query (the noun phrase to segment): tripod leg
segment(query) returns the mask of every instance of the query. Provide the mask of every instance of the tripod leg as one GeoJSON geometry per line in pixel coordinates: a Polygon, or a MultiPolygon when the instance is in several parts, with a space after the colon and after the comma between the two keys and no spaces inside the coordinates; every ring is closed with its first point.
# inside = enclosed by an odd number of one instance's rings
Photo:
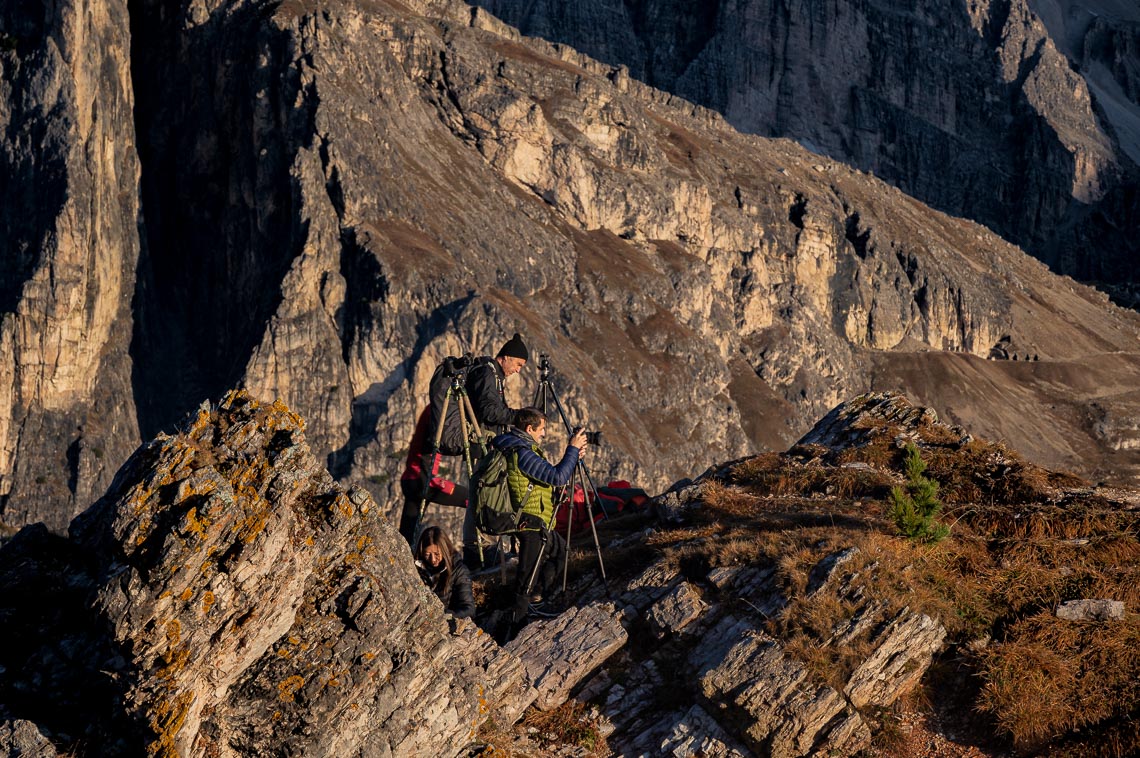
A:
{"type": "MultiPolygon", "coordinates": [[[[562,592],[564,597],[566,591],[568,572],[568,565],[572,532],[572,525],[574,513],[573,502],[573,477],[571,477],[568,500],[562,506],[567,509],[566,548],[565,553],[563,558],[564,564],[562,575],[562,592]]],[[[556,510],[551,524],[556,524],[557,520],[557,510],[556,510]]]]}
{"type": "MultiPolygon", "coordinates": [[[[474,540],[477,549],[479,566],[483,566],[484,558],[481,540],[475,528],[475,515],[472,509],[474,505],[472,501],[474,494],[472,483],[473,473],[473,461],[471,455],[468,420],[469,401],[463,388],[460,386],[455,390],[459,400],[459,413],[464,449],[464,461],[466,465],[466,482],[468,494],[468,501],[464,516],[463,536],[466,548],[469,535],[474,540]]],[[[472,412],[471,420],[475,425],[475,429],[479,428],[472,412]]]]}
{"type": "Polygon", "coordinates": [[[546,385],[545,381],[541,381],[536,391],[532,405],[532,406],[541,410],[546,415],[546,397],[545,393],[546,385]]]}
{"type": "Polygon", "coordinates": [[[479,424],[468,396],[465,390],[460,393],[461,412],[465,412],[478,440],[482,454],[485,455],[487,451],[486,442],[482,428],[479,424]]]}
{"type": "Polygon", "coordinates": [[[431,451],[430,464],[426,471],[428,482],[426,482],[414,528],[412,544],[413,548],[418,538],[426,507],[430,488],[429,484],[432,475],[438,465],[440,457],[440,445],[447,412],[452,393],[450,386],[444,398],[444,400],[434,436],[431,451]]]}
{"type": "MultiPolygon", "coordinates": [[[[593,537],[594,542],[603,584],[606,588],[608,596],[608,586],[602,554],[594,520],[592,507],[590,501],[591,490],[586,488],[587,480],[587,474],[584,464],[579,460],[577,467],[579,476],[583,487],[586,509],[593,537]]],[[[596,488],[593,492],[595,499],[598,497],[596,488]]]]}

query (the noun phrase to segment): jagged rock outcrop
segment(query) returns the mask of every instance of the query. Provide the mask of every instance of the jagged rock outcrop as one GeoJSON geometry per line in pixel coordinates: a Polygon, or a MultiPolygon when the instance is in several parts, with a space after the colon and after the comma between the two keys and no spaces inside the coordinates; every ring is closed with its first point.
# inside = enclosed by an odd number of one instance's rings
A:
{"type": "Polygon", "coordinates": [[[288,751],[316,755],[413,754],[430,744],[436,754],[457,754],[489,714],[511,723],[535,696],[517,659],[468,622],[450,630],[438,600],[419,580],[406,545],[362,489],[341,490],[311,453],[299,418],[279,404],[261,406],[243,394],[234,394],[215,410],[204,409],[177,435],[160,437],[133,456],[106,497],[73,522],[70,540],[50,536],[41,526],[24,529],[0,554],[4,625],[11,635],[0,656],[0,701],[16,716],[34,722],[63,744],[103,753],[146,751],[163,755],[259,755],[288,751]]]}
{"type": "Polygon", "coordinates": [[[872,172],[935,207],[979,221],[1036,254],[1060,272],[1086,279],[1134,281],[1137,249],[1127,230],[1134,227],[1138,153],[1135,47],[1136,9],[1113,1],[998,0],[978,3],[924,3],[903,10],[888,3],[784,4],[762,0],[743,3],[680,3],[673,0],[594,0],[573,4],[511,0],[477,0],[477,4],[531,35],[568,44],[613,65],[628,65],[631,76],[721,112],[738,129],[769,136],[792,137],[808,147],[872,172]]]}
{"type": "Polygon", "coordinates": [[[0,520],[15,526],[42,520],[59,529],[105,490],[114,473],[139,442],[131,389],[131,301],[139,249],[138,159],[135,151],[128,11],[126,0],[89,3],[64,1],[46,3],[11,3],[0,10],[0,221],[0,437],[0,520]]]}
{"type": "Polygon", "coordinates": [[[533,703],[539,708],[546,709],[555,707],[566,701],[573,690],[591,673],[626,643],[628,636],[612,604],[595,604],[566,611],[553,620],[532,622],[525,627],[519,635],[506,646],[507,650],[517,654],[526,673],[526,680],[538,691],[533,703]]]}
{"type": "Polygon", "coordinates": [[[23,758],[55,758],[58,754],[48,739],[41,734],[34,724],[25,720],[5,720],[0,722],[0,751],[5,755],[23,758]]]}
{"type": "MultiPolygon", "coordinates": [[[[523,331],[533,351],[554,355],[556,384],[572,418],[605,429],[607,442],[590,461],[598,480],[614,473],[653,490],[689,473],[691,461],[783,447],[841,399],[869,389],[901,389],[989,436],[999,436],[1050,463],[1126,480],[1140,452],[1127,446],[1135,392],[1114,390],[1134,377],[1139,321],[1091,291],[1059,278],[974,224],[938,215],[873,178],[787,143],[739,135],[720,117],[567,48],[527,39],[485,12],[457,2],[263,4],[245,0],[172,9],[163,3],[141,0],[131,6],[145,248],[138,268],[130,386],[114,396],[137,398],[137,415],[125,401],[97,417],[106,426],[152,434],[237,383],[264,397],[279,397],[308,420],[312,448],[340,481],[360,483],[387,510],[398,501],[397,480],[416,412],[426,401],[427,380],[439,357],[467,349],[492,353],[512,331],[523,331]],[[986,360],[999,344],[1007,354],[1039,354],[1034,366],[986,360]],[[1088,428],[1094,410],[1106,424],[1088,428]]],[[[67,435],[46,432],[41,443],[56,456],[19,457],[30,476],[72,450],[88,461],[67,435]]],[[[29,491],[30,505],[13,493],[0,518],[16,526],[46,507],[76,511],[29,491]]],[[[519,406],[533,396],[535,371],[508,382],[510,402],[519,406]]]]}

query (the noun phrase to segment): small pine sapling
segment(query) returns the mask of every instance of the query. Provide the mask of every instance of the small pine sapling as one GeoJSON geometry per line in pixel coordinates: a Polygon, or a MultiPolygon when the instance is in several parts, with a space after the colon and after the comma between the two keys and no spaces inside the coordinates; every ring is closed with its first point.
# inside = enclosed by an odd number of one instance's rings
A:
{"type": "Polygon", "coordinates": [[[950,527],[936,520],[943,506],[938,497],[938,483],[925,476],[926,465],[916,445],[908,444],[905,451],[904,470],[908,480],[904,488],[896,486],[891,489],[891,507],[889,513],[900,533],[913,540],[928,543],[936,543],[949,535],[950,527]]]}

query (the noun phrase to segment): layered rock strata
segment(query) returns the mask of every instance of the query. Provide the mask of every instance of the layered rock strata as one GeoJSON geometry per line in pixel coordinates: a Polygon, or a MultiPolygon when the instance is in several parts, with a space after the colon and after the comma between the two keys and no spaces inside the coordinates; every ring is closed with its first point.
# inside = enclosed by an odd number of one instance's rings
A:
{"type": "Polygon", "coordinates": [[[477,4],[530,34],[570,45],[611,64],[628,66],[630,75],[723,113],[737,129],[764,135],[794,138],[809,148],[870,171],[937,208],[974,219],[1033,252],[1060,272],[1086,279],[1134,281],[1137,249],[1127,230],[1135,219],[1140,101],[1135,96],[1135,9],[1113,1],[1000,0],[977,3],[923,3],[903,9],[885,2],[787,5],[766,0],[689,4],[666,0],[592,0],[571,6],[551,1],[478,0],[477,4]]]}
{"type": "MultiPolygon", "coordinates": [[[[1086,291],[1072,289],[974,225],[936,216],[869,177],[811,156],[792,145],[740,136],[719,118],[567,49],[527,40],[485,13],[443,2],[413,5],[416,15],[384,5],[332,4],[314,15],[302,6],[282,6],[260,22],[262,33],[217,41],[241,46],[228,59],[260,61],[269,110],[250,110],[244,132],[293,134],[290,142],[263,147],[287,151],[291,191],[287,196],[251,192],[219,227],[262,228],[265,208],[291,208],[294,220],[275,249],[293,251],[281,279],[264,268],[262,291],[279,293],[273,316],[245,337],[257,342],[244,367],[244,382],[261,394],[280,396],[311,420],[316,448],[327,453],[335,475],[359,479],[385,500],[434,362],[447,353],[494,350],[505,334],[523,330],[534,349],[555,354],[555,378],[571,416],[601,425],[615,445],[594,466],[647,483],[675,479],[681,462],[711,447],[731,457],[755,445],[776,447],[866,379],[868,351],[950,350],[985,358],[1005,336],[1052,359],[1134,347],[1136,324],[1086,291]]],[[[205,40],[217,14],[186,22],[205,40]]],[[[533,373],[509,397],[520,404],[533,393],[533,373]]],[[[195,206],[167,196],[189,214],[195,206]]]]}
{"type": "MultiPolygon", "coordinates": [[[[262,397],[279,397],[308,420],[312,449],[340,481],[360,483],[386,510],[396,508],[402,458],[432,370],[444,354],[493,351],[515,330],[554,359],[554,381],[572,420],[605,431],[606,442],[589,461],[597,480],[616,474],[653,490],[689,472],[693,460],[782,447],[842,398],[870,388],[904,388],[988,436],[1005,437],[1029,454],[1098,475],[1132,477],[1131,415],[1139,322],[1094,292],[1057,278],[975,224],[942,217],[873,178],[784,142],[742,136],[720,117],[567,48],[527,39],[481,10],[454,2],[194,3],[177,10],[142,0],[131,7],[146,246],[138,267],[131,361],[83,374],[96,383],[124,378],[113,399],[84,429],[112,429],[120,447],[91,447],[57,425],[34,436],[44,455],[10,455],[4,473],[47,485],[75,470],[75,492],[98,492],[140,426],[148,437],[237,382],[262,397]],[[1040,363],[985,359],[1033,354],[1040,363]],[[1047,418],[1050,434],[1023,422],[1047,418]],[[103,460],[102,479],[83,473],[103,460]]],[[[83,503],[30,487],[0,503],[0,519],[14,527],[52,511],[57,530],[83,503]]],[[[507,384],[512,405],[528,403],[537,385],[533,364],[507,384]]],[[[86,334],[125,339],[125,324],[101,316],[86,334]]]]}
{"type": "Polygon", "coordinates": [[[13,3],[0,10],[0,198],[0,407],[0,520],[15,525],[43,520],[58,529],[105,490],[116,470],[139,442],[131,388],[131,300],[139,251],[139,164],[135,149],[128,9],[125,0],[92,3],[65,0],[49,3],[13,3]]]}

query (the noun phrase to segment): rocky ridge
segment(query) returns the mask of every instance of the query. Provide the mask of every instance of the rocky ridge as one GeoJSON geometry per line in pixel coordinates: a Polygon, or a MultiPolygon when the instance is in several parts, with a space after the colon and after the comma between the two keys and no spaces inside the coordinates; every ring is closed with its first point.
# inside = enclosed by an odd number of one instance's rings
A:
{"type": "Polygon", "coordinates": [[[793,449],[722,464],[656,498],[655,518],[602,524],[610,579],[606,587],[594,571],[576,572],[566,612],[532,622],[504,648],[471,622],[450,620],[417,576],[405,544],[363,488],[341,489],[310,451],[299,417],[279,403],[262,405],[237,392],[215,408],[204,408],[175,435],[159,437],[130,458],[108,495],[73,522],[69,539],[30,525],[0,548],[0,615],[10,640],[0,653],[0,747],[47,756],[147,751],[159,755],[240,756],[284,752],[327,755],[457,755],[494,746],[528,708],[551,711],[589,701],[611,750],[628,755],[865,754],[888,731],[899,700],[922,686],[940,719],[988,708],[1003,732],[970,734],[972,745],[1046,745],[1074,736],[999,692],[969,703],[945,696],[973,690],[952,677],[986,677],[992,670],[1035,698],[1017,677],[1042,674],[1002,663],[1022,655],[1036,625],[1102,624],[1066,630],[1063,654],[1079,669],[1080,690],[1060,695],[1087,704],[1076,740],[1098,740],[1134,702],[1096,703],[1119,682],[1136,681],[1134,656],[1117,653],[1137,627],[1134,534],[1140,493],[1114,492],[1040,470],[893,394],[866,395],[839,406],[793,449]],[[882,503],[886,489],[901,480],[894,454],[902,444],[918,444],[941,482],[956,530],[934,549],[893,535],[882,503]],[[1112,611],[1073,622],[1074,594],[1091,586],[1106,594],[1086,603],[1112,611]],[[1025,555],[1049,549],[1056,560],[1025,574],[1025,555]],[[970,591],[1002,592],[1014,588],[1017,599],[980,601],[970,591]],[[959,566],[973,568],[957,580],[936,572],[959,566]],[[1023,578],[1020,583],[986,579],[1001,570],[1023,578]]]}
{"type": "MultiPolygon", "coordinates": [[[[107,496],[73,522],[69,539],[54,537],[39,525],[26,528],[0,550],[1,616],[12,635],[0,658],[0,743],[83,754],[145,750],[158,755],[259,755],[284,751],[320,755],[374,755],[461,754],[474,742],[485,719],[510,725],[529,707],[555,709],[584,688],[603,700],[614,721],[613,744],[675,746],[701,742],[808,756],[822,749],[849,756],[868,746],[871,731],[858,710],[885,707],[916,684],[946,636],[941,625],[924,615],[863,604],[844,640],[870,635],[869,652],[841,690],[825,686],[763,629],[762,606],[775,618],[791,599],[769,568],[719,568],[698,580],[665,559],[613,586],[614,603],[591,599],[602,587],[583,587],[577,605],[554,619],[533,622],[503,650],[471,622],[449,620],[415,573],[406,546],[363,489],[341,490],[311,454],[299,418],[280,404],[262,405],[236,393],[215,409],[204,409],[175,436],[160,436],[130,459],[107,496]],[[618,656],[643,649],[648,622],[662,651],[688,650],[668,673],[651,657],[635,662],[619,686],[604,667],[618,656]],[[660,718],[646,707],[662,684],[686,671],[699,683],[699,698],[660,718]]],[[[814,596],[852,593],[854,575],[833,560],[817,581],[814,596]]]]}
{"type": "Polygon", "coordinates": [[[420,581],[405,544],[362,489],[341,490],[308,448],[300,418],[280,405],[263,406],[238,393],[213,410],[203,410],[179,435],[159,437],[129,460],[108,495],[72,523],[70,540],[52,538],[39,526],[25,529],[3,548],[4,618],[12,637],[3,654],[0,699],[14,715],[25,714],[66,749],[98,754],[145,751],[157,755],[259,755],[281,751],[328,755],[412,755],[431,743],[443,754],[457,754],[489,714],[513,720],[536,694],[526,683],[520,663],[472,625],[450,628],[438,601],[420,581]]]}
{"type": "Polygon", "coordinates": [[[478,0],[477,4],[531,35],[570,45],[608,63],[628,66],[630,75],[718,111],[741,131],[795,139],[810,149],[868,170],[942,211],[974,219],[1030,251],[1061,273],[1111,284],[1134,281],[1137,250],[1127,231],[1135,226],[1140,100],[1136,95],[1136,9],[1115,0],[1002,0],[968,3],[922,3],[904,8],[883,2],[787,5],[768,1],[689,4],[666,0],[590,0],[572,5],[548,1],[478,0]]]}
{"type": "MultiPolygon", "coordinates": [[[[1005,438],[1049,463],[1127,481],[1135,472],[1135,357],[1140,321],[1092,291],[1057,277],[975,224],[941,216],[869,176],[786,143],[740,135],[719,116],[564,47],[529,39],[483,11],[454,2],[202,5],[167,13],[159,2],[132,5],[144,243],[137,267],[130,389],[93,393],[101,412],[80,444],[60,433],[35,438],[54,452],[26,460],[3,503],[0,518],[12,526],[42,520],[60,532],[83,502],[49,495],[69,491],[70,472],[105,459],[87,482],[96,494],[108,485],[126,434],[151,435],[237,383],[261,397],[279,397],[308,420],[310,445],[338,479],[366,487],[381,507],[390,507],[412,424],[438,358],[468,349],[492,353],[505,335],[522,330],[533,350],[554,354],[557,386],[572,416],[607,431],[594,471],[661,488],[713,449],[723,458],[784,446],[845,396],[872,388],[901,388],[987,435],[1005,438]],[[1033,355],[1041,362],[986,359],[1033,355]]],[[[128,306],[128,298],[102,289],[96,314],[128,306]]],[[[532,372],[509,390],[516,405],[533,395],[532,372]]],[[[134,266],[129,240],[108,245],[127,269],[134,266]]]]}

